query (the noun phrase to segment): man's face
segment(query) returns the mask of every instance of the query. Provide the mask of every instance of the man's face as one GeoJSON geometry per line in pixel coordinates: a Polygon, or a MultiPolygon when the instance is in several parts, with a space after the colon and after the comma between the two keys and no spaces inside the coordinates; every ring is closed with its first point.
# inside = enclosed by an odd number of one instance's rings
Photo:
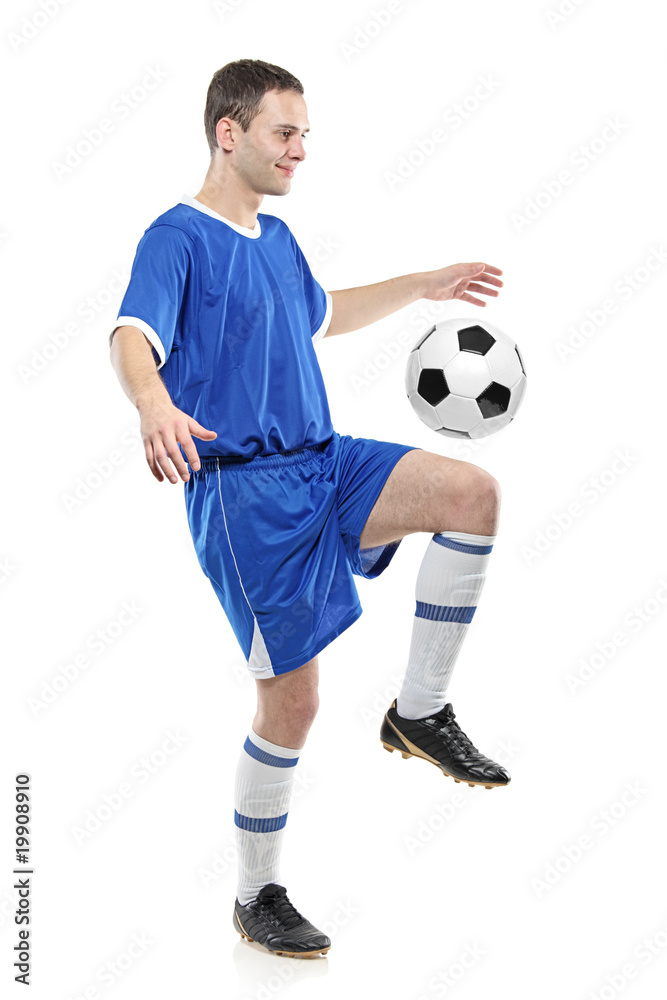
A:
{"type": "Polygon", "coordinates": [[[249,130],[245,134],[234,122],[235,154],[232,165],[242,183],[257,194],[284,195],[290,191],[292,176],[297,167],[305,159],[304,138],[309,126],[305,101],[301,95],[293,91],[278,92],[274,90],[266,93],[261,105],[261,109],[252,122],[249,130]]]}

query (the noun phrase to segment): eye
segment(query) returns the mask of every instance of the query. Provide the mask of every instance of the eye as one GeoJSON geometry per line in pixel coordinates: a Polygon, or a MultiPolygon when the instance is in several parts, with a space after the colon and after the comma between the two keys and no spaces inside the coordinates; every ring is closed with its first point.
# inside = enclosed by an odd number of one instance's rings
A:
{"type": "MultiPolygon", "coordinates": [[[[290,132],[286,130],[285,131],[281,131],[279,134],[283,136],[289,136],[290,132]]],[[[307,139],[308,135],[304,134],[300,137],[304,140],[307,139]]]]}

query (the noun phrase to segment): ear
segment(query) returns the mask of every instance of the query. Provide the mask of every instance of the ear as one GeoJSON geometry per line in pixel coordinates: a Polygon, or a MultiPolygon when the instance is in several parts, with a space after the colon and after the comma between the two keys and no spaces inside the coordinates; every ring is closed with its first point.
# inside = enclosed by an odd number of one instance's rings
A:
{"type": "Polygon", "coordinates": [[[234,147],[234,132],[236,131],[237,125],[231,118],[221,118],[216,125],[216,137],[219,144],[224,150],[232,150],[234,147]]]}

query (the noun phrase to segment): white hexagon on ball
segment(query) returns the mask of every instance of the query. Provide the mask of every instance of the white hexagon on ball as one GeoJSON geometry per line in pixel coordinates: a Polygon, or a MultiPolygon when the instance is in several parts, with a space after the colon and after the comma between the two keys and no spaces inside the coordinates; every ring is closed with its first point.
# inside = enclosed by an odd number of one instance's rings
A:
{"type": "Polygon", "coordinates": [[[525,374],[522,373],[518,382],[512,389],[510,401],[508,408],[508,412],[512,418],[513,418],[522,400],[525,390],[527,380],[525,374]]]}
{"type": "Polygon", "coordinates": [[[440,420],[440,425],[445,429],[468,432],[482,420],[482,414],[475,399],[450,393],[447,397],[435,406],[435,411],[440,420]]]}
{"type": "Polygon", "coordinates": [[[494,381],[509,388],[515,385],[522,374],[521,364],[514,346],[498,339],[485,356],[493,375],[494,381]]]}
{"type": "Polygon", "coordinates": [[[440,328],[436,326],[434,330],[419,347],[418,351],[422,368],[444,368],[448,361],[454,358],[460,350],[456,330],[451,328],[440,328]]]}
{"type": "Polygon", "coordinates": [[[491,369],[485,356],[470,351],[459,351],[455,358],[445,365],[444,371],[447,384],[451,392],[461,396],[476,398],[493,380],[491,369]]]}
{"type": "Polygon", "coordinates": [[[405,379],[405,385],[408,396],[417,390],[421,368],[420,364],[418,351],[413,351],[409,354],[406,366],[405,379]]]}
{"type": "Polygon", "coordinates": [[[414,392],[408,396],[410,403],[417,414],[424,423],[432,430],[437,430],[443,425],[433,406],[426,401],[419,393],[414,392]]]}

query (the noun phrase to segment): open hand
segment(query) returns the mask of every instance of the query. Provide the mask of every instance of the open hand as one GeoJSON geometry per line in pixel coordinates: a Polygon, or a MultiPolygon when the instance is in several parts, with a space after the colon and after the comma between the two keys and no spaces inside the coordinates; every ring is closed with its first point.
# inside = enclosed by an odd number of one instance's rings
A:
{"type": "Polygon", "coordinates": [[[195,470],[200,469],[200,461],[193,439],[193,435],[208,442],[216,437],[217,433],[206,429],[191,417],[168,402],[155,400],[144,411],[140,410],[141,422],[141,433],[147,461],[152,473],[159,482],[163,481],[165,475],[173,483],[178,482],[177,473],[183,481],[189,481],[190,475],[177,444],[181,444],[191,467],[195,470]]]}
{"type": "Polygon", "coordinates": [[[497,276],[503,273],[501,269],[484,263],[458,263],[444,268],[424,273],[424,298],[436,301],[443,301],[457,299],[484,307],[487,303],[475,297],[472,292],[489,296],[497,296],[503,283],[497,276]]]}

